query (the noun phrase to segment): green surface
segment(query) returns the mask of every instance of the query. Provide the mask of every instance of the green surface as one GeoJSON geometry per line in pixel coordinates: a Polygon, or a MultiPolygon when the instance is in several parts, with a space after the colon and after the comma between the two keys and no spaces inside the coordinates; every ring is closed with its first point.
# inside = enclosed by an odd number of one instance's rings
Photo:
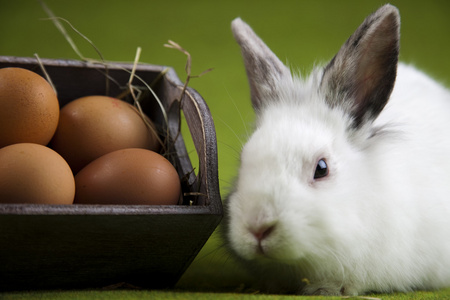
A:
{"type": "MultiPolygon", "coordinates": [[[[222,197],[225,198],[236,171],[241,146],[252,127],[253,114],[249,101],[249,92],[239,49],[232,37],[230,23],[232,19],[239,16],[247,21],[281,59],[305,75],[315,64],[327,61],[335,54],[341,45],[369,13],[382,5],[386,1],[323,1],[275,1],[271,0],[255,1],[147,1],[129,0],[125,1],[105,0],[100,1],[82,0],[72,1],[46,0],[56,15],[67,19],[80,31],[93,41],[108,61],[133,61],[137,46],[142,48],[141,62],[173,66],[181,79],[185,78],[184,68],[185,57],[176,51],[162,47],[169,39],[176,41],[190,52],[193,58],[192,73],[197,74],[209,68],[215,69],[201,78],[192,79],[190,86],[198,90],[208,103],[216,125],[219,153],[219,173],[222,197]]],[[[180,281],[175,291],[80,291],[76,292],[56,291],[47,293],[35,292],[23,294],[0,294],[1,299],[128,299],[149,298],[172,299],[247,299],[284,299],[289,297],[247,295],[250,279],[240,267],[234,264],[227,253],[220,247],[221,242],[216,232],[180,281]],[[187,291],[202,291],[198,295],[187,291]]],[[[416,64],[450,87],[450,17],[450,1],[408,1],[390,1],[399,8],[402,17],[401,60],[416,64]]],[[[30,0],[0,0],[0,55],[32,56],[37,52],[41,58],[78,58],[61,35],[46,17],[38,2],[30,0]]],[[[386,299],[439,299],[450,298],[450,290],[433,293],[405,294],[374,296],[386,299]]],[[[84,40],[71,34],[85,56],[97,58],[96,54],[84,40]]],[[[192,144],[188,142],[188,148],[192,150],[192,144]]]]}
{"type": "Polygon", "coordinates": [[[305,296],[283,295],[264,295],[258,294],[242,293],[194,292],[176,290],[174,291],[155,291],[127,290],[105,291],[63,291],[20,293],[11,293],[4,295],[3,300],[36,299],[54,300],[65,299],[83,300],[88,299],[110,300],[111,299],[131,300],[140,299],[161,299],[165,300],[180,299],[191,299],[202,300],[206,299],[225,300],[235,299],[242,300],[280,300],[299,299],[304,300],[325,299],[329,300],[350,299],[367,299],[374,300],[378,299],[389,300],[421,300],[444,299],[450,299],[450,289],[437,292],[419,292],[403,294],[395,294],[387,295],[381,294],[370,295],[359,297],[335,297],[305,296]]]}

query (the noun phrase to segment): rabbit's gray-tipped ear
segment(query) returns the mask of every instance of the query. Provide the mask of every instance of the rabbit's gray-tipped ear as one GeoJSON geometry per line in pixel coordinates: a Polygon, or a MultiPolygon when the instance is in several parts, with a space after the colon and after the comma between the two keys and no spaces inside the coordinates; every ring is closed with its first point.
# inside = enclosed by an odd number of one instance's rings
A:
{"type": "Polygon", "coordinates": [[[240,45],[250,86],[251,98],[254,109],[256,110],[260,109],[264,102],[277,97],[278,89],[278,82],[286,78],[291,78],[291,72],[254,32],[246,23],[239,18],[232,21],[232,30],[235,38],[239,45],[240,45]]]}
{"type": "Polygon", "coordinates": [[[400,21],[398,9],[391,5],[384,5],[374,13],[366,18],[353,35],[349,38],[329,64],[325,67],[321,84],[328,102],[332,106],[342,106],[349,111],[353,119],[353,127],[358,128],[365,122],[374,120],[379,114],[387,103],[395,83],[399,50],[399,31],[400,21]]]}

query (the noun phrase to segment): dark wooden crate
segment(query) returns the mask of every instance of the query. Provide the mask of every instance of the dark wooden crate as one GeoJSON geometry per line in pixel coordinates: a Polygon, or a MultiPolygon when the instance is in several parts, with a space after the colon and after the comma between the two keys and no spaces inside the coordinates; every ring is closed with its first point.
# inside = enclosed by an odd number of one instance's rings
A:
{"type": "MultiPolygon", "coordinates": [[[[163,120],[161,111],[150,93],[143,103],[144,111],[157,125],[161,132],[168,132],[167,154],[176,168],[182,181],[183,203],[175,206],[127,205],[69,205],[0,204],[0,291],[42,289],[90,288],[106,286],[124,282],[145,288],[166,288],[174,286],[222,219],[222,205],[219,191],[217,149],[214,125],[207,105],[195,90],[188,88],[184,94],[181,106],[179,101],[183,85],[171,67],[138,64],[136,74],[147,83],[155,82],[153,89],[161,100],[168,115],[168,125],[163,120]],[[187,153],[183,138],[178,132],[180,121],[180,110],[182,110],[191,134],[199,159],[199,165],[195,173],[187,153]]],[[[121,93],[129,78],[130,64],[115,64],[105,69],[104,65],[71,60],[60,60],[42,59],[43,64],[55,86],[61,106],[79,97],[90,95],[105,95],[116,96],[121,93]],[[105,72],[110,80],[106,85],[105,72]]],[[[0,67],[19,67],[28,69],[43,75],[36,58],[7,57],[0,57],[0,67]]],[[[138,81],[134,80],[132,84],[143,85],[138,81]]]]}

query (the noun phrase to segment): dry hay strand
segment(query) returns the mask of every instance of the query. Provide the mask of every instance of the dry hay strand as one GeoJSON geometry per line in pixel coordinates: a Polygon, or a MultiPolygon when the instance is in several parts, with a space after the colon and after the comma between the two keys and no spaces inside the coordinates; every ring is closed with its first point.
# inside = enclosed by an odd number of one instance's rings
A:
{"type": "MultiPolygon", "coordinates": [[[[130,74],[129,80],[126,85],[126,90],[115,98],[122,99],[129,94],[133,98],[133,103],[147,127],[157,139],[163,149],[163,153],[167,151],[166,142],[161,139],[156,129],[148,120],[141,107],[141,100],[142,90],[138,87],[132,84],[134,79],[138,80],[155,99],[160,107],[167,130],[168,130],[168,118],[162,102],[152,88],[153,85],[166,74],[167,70],[162,71],[157,77],[155,81],[150,85],[135,73],[140,58],[141,48],[138,46],[133,65],[132,70],[127,69],[114,62],[107,62],[101,52],[90,39],[78,30],[67,20],[63,18],[55,16],[52,10],[46,5],[44,1],[40,0],[39,2],[51,21],[63,36],[76,54],[81,60],[91,64],[98,64],[104,66],[105,70],[104,74],[106,82],[106,87],[107,95],[110,88],[108,83],[112,82],[120,87],[121,85],[113,78],[109,74],[109,67],[113,67],[118,68],[130,74]],[[86,57],[81,52],[65,28],[62,22],[68,25],[73,31],[87,42],[93,48],[100,58],[99,60],[86,57]]],[[[42,63],[37,54],[35,55],[49,82],[51,82],[51,79],[45,71],[42,63]]],[[[167,133],[163,136],[168,137],[167,133]]]]}

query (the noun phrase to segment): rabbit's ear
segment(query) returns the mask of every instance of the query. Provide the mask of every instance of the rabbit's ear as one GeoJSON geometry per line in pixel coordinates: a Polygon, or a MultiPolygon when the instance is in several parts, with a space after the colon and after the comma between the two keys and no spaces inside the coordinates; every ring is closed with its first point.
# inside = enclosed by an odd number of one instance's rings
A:
{"type": "Polygon", "coordinates": [[[353,127],[358,128],[365,122],[374,120],[379,114],[387,103],[393,88],[396,76],[399,50],[399,32],[400,20],[397,8],[391,5],[385,5],[367,18],[341,48],[337,54],[325,68],[322,79],[321,86],[325,93],[326,99],[331,106],[341,106],[350,111],[353,121],[353,127]]]}
{"type": "Polygon", "coordinates": [[[232,30],[235,38],[239,45],[240,45],[250,86],[251,98],[254,109],[257,110],[269,99],[276,98],[279,88],[277,83],[281,80],[291,79],[291,75],[290,71],[267,46],[253,31],[246,23],[239,18],[232,21],[232,30]]]}

